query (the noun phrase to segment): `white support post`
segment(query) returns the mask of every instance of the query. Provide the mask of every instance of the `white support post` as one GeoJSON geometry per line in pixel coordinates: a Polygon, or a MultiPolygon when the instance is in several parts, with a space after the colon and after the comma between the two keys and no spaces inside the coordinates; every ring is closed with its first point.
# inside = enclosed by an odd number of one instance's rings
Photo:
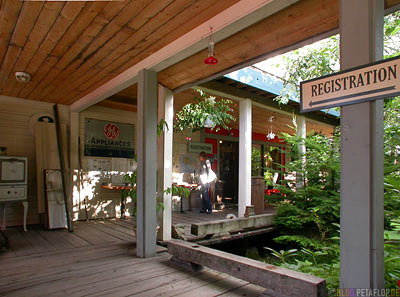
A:
{"type": "Polygon", "coordinates": [[[246,99],[239,102],[239,204],[238,213],[239,217],[243,217],[245,213],[246,206],[251,205],[251,161],[252,139],[252,105],[250,99],[246,99]]]}
{"type": "MultiPolygon", "coordinates": [[[[296,118],[296,122],[297,128],[296,135],[301,138],[304,139],[306,138],[306,118],[303,116],[297,115],[296,118]]],[[[306,147],[304,142],[302,142],[298,144],[299,157],[302,158],[303,169],[304,169],[305,161],[306,161],[305,157],[306,151],[306,147]]],[[[304,187],[304,174],[301,172],[297,172],[296,175],[296,189],[299,189],[304,187]]]]}
{"type": "Polygon", "coordinates": [[[162,202],[164,206],[163,210],[159,212],[159,219],[160,229],[158,232],[158,239],[164,241],[171,239],[172,217],[171,194],[164,193],[165,190],[172,187],[172,161],[173,139],[173,118],[174,114],[173,105],[173,95],[172,91],[160,85],[159,84],[158,103],[158,123],[162,119],[164,119],[168,127],[164,127],[164,132],[158,137],[158,162],[157,186],[158,200],[162,202]]]}
{"type": "MultiPolygon", "coordinates": [[[[341,112],[341,221],[340,288],[353,288],[384,289],[383,234],[384,229],[383,222],[384,211],[383,206],[383,100],[375,101],[342,107],[341,112]]],[[[384,0],[340,0],[341,63],[342,70],[373,62],[382,58],[384,5],[384,0]]]]}
{"type": "Polygon", "coordinates": [[[137,212],[137,247],[136,251],[138,257],[150,257],[156,255],[156,181],[157,159],[157,89],[158,85],[157,80],[157,73],[149,70],[139,70],[137,116],[137,212]]]}

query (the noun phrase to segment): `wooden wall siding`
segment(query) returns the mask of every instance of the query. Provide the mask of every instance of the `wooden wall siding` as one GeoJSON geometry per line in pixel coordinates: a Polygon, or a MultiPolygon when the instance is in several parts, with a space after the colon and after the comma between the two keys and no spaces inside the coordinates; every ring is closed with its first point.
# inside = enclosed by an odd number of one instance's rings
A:
{"type": "MultiPolygon", "coordinates": [[[[7,146],[7,154],[11,155],[28,157],[28,195],[29,207],[27,224],[38,224],[38,211],[37,194],[35,141],[33,131],[30,126],[30,121],[33,115],[40,113],[53,113],[53,104],[9,97],[0,96],[0,146],[7,146]]],[[[7,216],[6,221],[8,226],[17,225],[22,225],[23,215],[23,209],[20,203],[14,203],[7,206],[7,216]]],[[[69,120],[69,111],[67,106],[61,106],[60,111],[60,119],[63,124],[67,124],[69,120]]]]}
{"type": "MultiPolygon", "coordinates": [[[[91,173],[88,172],[88,158],[103,159],[107,159],[111,160],[111,158],[101,157],[88,157],[84,156],[85,130],[85,119],[88,118],[118,122],[132,124],[136,124],[136,113],[130,111],[126,109],[124,110],[113,109],[97,105],[89,108],[79,114],[79,123],[81,143],[82,164],[85,183],[86,186],[81,193],[81,207],[84,203],[85,193],[89,193],[88,210],[89,218],[99,218],[114,217],[121,213],[118,212],[120,205],[121,192],[104,189],[100,188],[104,178],[111,178],[111,176],[107,176],[103,174],[100,176],[95,176],[101,178],[100,182],[93,183],[89,177],[91,173]]],[[[84,209],[81,208],[80,211],[74,213],[75,219],[86,219],[84,209]]],[[[136,148],[136,134],[135,136],[135,150],[136,148]]],[[[79,205],[73,205],[76,207],[79,205]]]]}
{"type": "Polygon", "coordinates": [[[211,0],[128,0],[108,2],[37,2],[5,0],[1,2],[0,21],[0,87],[2,95],[9,95],[42,101],[71,103],[83,95],[194,28],[238,1],[234,0],[215,1],[211,0]],[[28,85],[15,82],[14,71],[26,71],[32,75],[32,80],[28,85]]]}
{"type": "MultiPolygon", "coordinates": [[[[28,218],[28,224],[39,224],[38,217],[36,151],[34,133],[30,123],[31,117],[38,113],[46,113],[53,114],[53,104],[45,102],[39,102],[30,100],[26,100],[12,97],[0,96],[0,146],[7,147],[7,155],[27,156],[29,164],[28,169],[28,199],[29,203],[28,218]]],[[[119,110],[97,106],[93,106],[80,114],[80,122],[81,152],[84,153],[84,118],[91,118],[136,124],[136,114],[127,110],[119,110]]],[[[114,216],[119,205],[120,193],[101,189],[98,184],[95,188],[96,194],[90,205],[92,206],[89,210],[90,217],[105,217],[114,216]]],[[[14,203],[7,206],[7,216],[6,221],[8,226],[22,225],[23,215],[23,208],[21,203],[14,203]]],[[[69,125],[69,108],[64,105],[60,105],[60,120],[63,125],[69,125]]],[[[82,157],[83,169],[87,171],[87,157],[82,157]]],[[[84,212],[81,211],[79,218],[84,219],[84,212]]]]}

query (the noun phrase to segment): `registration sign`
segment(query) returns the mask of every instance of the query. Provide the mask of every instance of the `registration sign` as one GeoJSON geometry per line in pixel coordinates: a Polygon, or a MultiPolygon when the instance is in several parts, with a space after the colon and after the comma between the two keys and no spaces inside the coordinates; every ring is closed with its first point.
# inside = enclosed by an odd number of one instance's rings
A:
{"type": "Polygon", "coordinates": [[[300,112],[304,113],[311,111],[352,104],[391,97],[400,95],[400,56],[389,59],[343,71],[333,74],[302,82],[300,85],[300,112]]]}
{"type": "Polygon", "coordinates": [[[189,142],[189,152],[195,153],[199,153],[204,152],[207,154],[212,154],[213,150],[212,152],[213,147],[212,144],[205,143],[189,142]]]}

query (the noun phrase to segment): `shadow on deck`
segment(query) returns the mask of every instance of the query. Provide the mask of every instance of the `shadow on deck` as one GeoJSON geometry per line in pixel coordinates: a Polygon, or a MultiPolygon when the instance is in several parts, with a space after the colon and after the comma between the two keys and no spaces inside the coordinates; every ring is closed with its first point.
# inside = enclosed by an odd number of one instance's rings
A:
{"type": "Polygon", "coordinates": [[[136,241],[131,222],[122,220],[111,219],[107,220],[74,223],[74,233],[69,233],[65,230],[46,231],[36,227],[30,227],[28,232],[23,232],[21,228],[8,228],[7,233],[10,244],[10,249],[0,252],[0,296],[162,296],[259,296],[265,289],[233,277],[208,269],[201,272],[188,271],[170,262],[170,255],[166,253],[164,247],[158,247],[158,253],[156,257],[143,259],[135,256],[136,241]]]}

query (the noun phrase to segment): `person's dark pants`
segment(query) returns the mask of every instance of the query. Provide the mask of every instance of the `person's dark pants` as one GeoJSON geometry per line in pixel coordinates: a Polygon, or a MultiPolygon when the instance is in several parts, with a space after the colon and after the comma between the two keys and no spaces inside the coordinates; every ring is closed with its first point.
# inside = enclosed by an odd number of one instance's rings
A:
{"type": "Polygon", "coordinates": [[[210,184],[203,184],[201,188],[202,190],[202,211],[205,212],[212,212],[212,206],[211,201],[209,196],[209,192],[210,184]]]}

